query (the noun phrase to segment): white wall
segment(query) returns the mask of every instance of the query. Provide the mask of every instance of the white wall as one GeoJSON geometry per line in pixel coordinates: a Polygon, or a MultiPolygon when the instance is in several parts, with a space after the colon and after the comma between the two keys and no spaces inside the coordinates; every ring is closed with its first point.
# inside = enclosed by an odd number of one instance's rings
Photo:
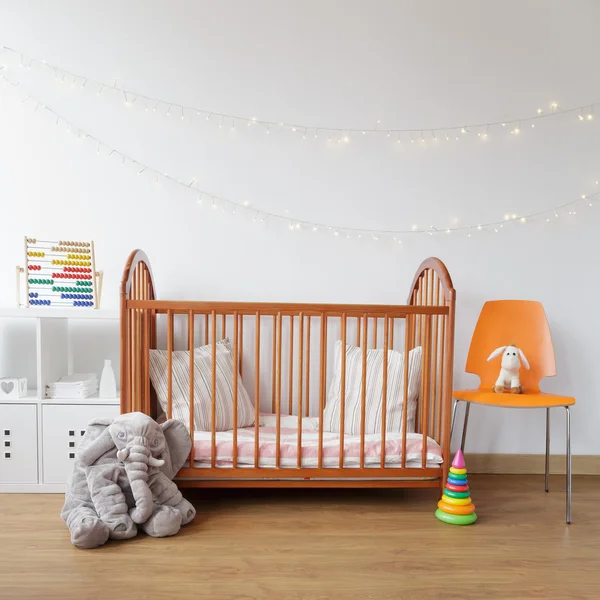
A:
{"type": "MultiPolygon", "coordinates": [[[[73,0],[14,2],[1,0],[0,42],[99,80],[112,80],[149,95],[236,114],[321,125],[370,127],[379,119],[384,127],[442,126],[531,115],[554,100],[569,108],[600,99],[597,71],[599,4],[593,1],[421,2],[195,2],[189,1],[80,3],[73,0]]],[[[414,270],[424,257],[435,254],[447,263],[458,293],[455,385],[473,385],[474,380],[462,373],[469,341],[482,302],[497,298],[538,299],[544,303],[553,332],[559,375],[542,387],[574,395],[580,400],[573,414],[574,453],[599,454],[597,426],[600,417],[597,319],[599,206],[554,220],[505,228],[498,234],[423,236],[405,239],[401,248],[253,224],[197,205],[192,194],[151,181],[107,158],[25,106],[3,87],[0,103],[0,200],[2,204],[0,262],[4,275],[0,304],[14,303],[13,269],[22,259],[22,236],[96,239],[98,266],[106,271],[104,306],[117,306],[117,289],[126,255],[136,246],[151,257],[160,297],[196,299],[404,302],[414,270]]],[[[202,120],[168,118],[125,107],[122,99],[56,84],[46,72],[8,69],[29,90],[83,128],[136,158],[187,181],[196,176],[201,187],[221,196],[309,220],[375,228],[493,221],[508,213],[526,214],[565,202],[593,189],[598,175],[598,124],[570,117],[546,121],[516,137],[494,131],[486,143],[472,135],[459,142],[403,147],[367,136],[347,145],[297,139],[292,134],[239,127],[234,133],[202,120]]],[[[543,413],[473,409],[469,449],[484,452],[544,452],[543,413]]],[[[555,452],[562,451],[563,416],[559,411],[552,425],[555,452]]],[[[3,342],[3,368],[12,363],[3,342]]]]}

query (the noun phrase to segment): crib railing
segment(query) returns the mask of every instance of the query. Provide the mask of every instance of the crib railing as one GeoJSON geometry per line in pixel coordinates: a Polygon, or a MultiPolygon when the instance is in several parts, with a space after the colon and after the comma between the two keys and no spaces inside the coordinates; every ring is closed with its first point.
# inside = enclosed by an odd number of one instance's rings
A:
{"type": "MultiPolygon", "coordinates": [[[[172,418],[173,378],[172,352],[178,348],[190,350],[201,345],[211,344],[211,443],[210,468],[196,468],[193,443],[188,466],[178,474],[192,485],[224,485],[238,480],[293,479],[297,480],[342,479],[352,478],[359,485],[358,478],[385,479],[386,485],[433,487],[442,484],[448,467],[454,326],[454,292],[450,278],[443,264],[438,259],[429,259],[422,264],[414,279],[407,305],[380,305],[162,301],[155,299],[152,275],[147,257],[139,250],[129,257],[122,284],[121,325],[121,411],[126,412],[137,410],[157,417],[157,404],[150,385],[149,352],[158,345],[167,349],[168,392],[167,417],[172,418]],[[362,353],[362,374],[359,467],[344,466],[344,401],[340,403],[339,461],[336,468],[323,465],[323,417],[336,340],[365,348],[395,349],[404,352],[402,436],[401,464],[397,467],[386,466],[386,420],[388,361],[383,359],[382,388],[381,453],[378,467],[365,468],[365,428],[367,352],[362,353]],[[254,400],[254,465],[241,467],[238,463],[238,429],[233,429],[233,451],[231,468],[219,468],[217,464],[216,399],[216,342],[229,337],[233,355],[233,422],[237,423],[240,381],[254,400]],[[406,468],[409,351],[418,346],[422,349],[421,383],[414,429],[422,436],[421,468],[406,468]],[[261,408],[276,415],[275,467],[259,467],[260,426],[261,408]],[[281,466],[281,415],[296,415],[298,425],[296,469],[281,466]],[[302,416],[319,416],[317,468],[302,466],[302,416]],[[442,446],[444,466],[427,467],[428,437],[442,446]]],[[[194,352],[190,351],[189,417],[187,425],[194,441],[194,352]]],[[[341,351],[341,399],[346,397],[346,353],[341,351]]]]}

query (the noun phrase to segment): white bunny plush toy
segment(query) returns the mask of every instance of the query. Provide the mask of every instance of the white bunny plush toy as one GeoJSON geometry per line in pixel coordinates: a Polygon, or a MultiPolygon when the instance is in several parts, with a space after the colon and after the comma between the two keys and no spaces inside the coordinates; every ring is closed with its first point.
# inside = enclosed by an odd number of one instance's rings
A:
{"type": "Polygon", "coordinates": [[[502,393],[510,389],[511,393],[516,394],[523,393],[523,388],[520,384],[519,373],[522,361],[526,369],[529,370],[530,366],[526,357],[520,349],[513,345],[499,347],[494,350],[486,360],[490,361],[502,353],[501,370],[494,387],[495,393],[502,393]]]}

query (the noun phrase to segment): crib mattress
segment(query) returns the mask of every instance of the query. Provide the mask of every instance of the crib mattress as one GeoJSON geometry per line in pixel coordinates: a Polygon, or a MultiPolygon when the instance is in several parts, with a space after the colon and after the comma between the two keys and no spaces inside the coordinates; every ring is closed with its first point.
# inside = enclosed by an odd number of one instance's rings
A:
{"type": "MultiPolygon", "coordinates": [[[[280,467],[285,468],[297,468],[298,436],[298,417],[281,415],[280,449],[280,467]]],[[[260,419],[259,434],[259,467],[270,468],[276,467],[276,415],[262,414],[260,419]]],[[[319,427],[319,418],[307,417],[302,419],[301,467],[314,468],[318,466],[319,427]]],[[[255,427],[238,428],[237,435],[237,467],[254,467],[255,435],[255,427]]],[[[194,435],[194,466],[198,468],[211,468],[211,431],[196,431],[194,435]]],[[[216,467],[221,468],[232,467],[233,431],[216,432],[216,467]]],[[[339,468],[340,437],[338,433],[323,432],[323,467],[339,468]]],[[[387,432],[385,447],[385,467],[401,467],[402,433],[387,432]]],[[[422,434],[407,433],[406,468],[421,468],[423,439],[422,434]]],[[[343,467],[348,468],[360,468],[360,435],[346,435],[344,437],[344,448],[343,467]]],[[[365,467],[377,468],[381,466],[381,434],[367,434],[365,438],[365,467]]],[[[431,438],[427,438],[426,467],[438,467],[442,462],[442,454],[440,446],[431,438]]]]}

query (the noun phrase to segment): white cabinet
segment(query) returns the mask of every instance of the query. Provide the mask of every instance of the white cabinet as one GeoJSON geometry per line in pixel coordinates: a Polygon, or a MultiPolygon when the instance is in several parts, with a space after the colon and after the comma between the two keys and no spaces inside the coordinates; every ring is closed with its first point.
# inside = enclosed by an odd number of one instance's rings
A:
{"type": "Polygon", "coordinates": [[[119,406],[105,404],[87,405],[83,404],[74,405],[46,404],[42,406],[42,467],[41,472],[43,484],[65,484],[74,465],[75,452],[85,431],[87,425],[92,419],[100,417],[115,418],[119,413],[119,406]]]}
{"type": "Polygon", "coordinates": [[[0,377],[27,376],[29,392],[27,397],[18,399],[1,398],[0,407],[0,493],[64,493],[65,485],[74,463],[75,452],[89,421],[96,417],[115,417],[120,413],[119,398],[88,397],[84,399],[46,398],[46,385],[74,371],[84,373],[96,371],[99,375],[106,358],[111,358],[118,366],[119,315],[117,310],[85,310],[74,308],[31,307],[27,308],[0,308],[0,336],[2,340],[0,351],[0,377]],[[94,352],[87,353],[86,348],[93,346],[94,352]]]}
{"type": "Polygon", "coordinates": [[[0,404],[0,440],[2,445],[0,457],[0,484],[38,484],[38,465],[37,404],[0,404]]]}

